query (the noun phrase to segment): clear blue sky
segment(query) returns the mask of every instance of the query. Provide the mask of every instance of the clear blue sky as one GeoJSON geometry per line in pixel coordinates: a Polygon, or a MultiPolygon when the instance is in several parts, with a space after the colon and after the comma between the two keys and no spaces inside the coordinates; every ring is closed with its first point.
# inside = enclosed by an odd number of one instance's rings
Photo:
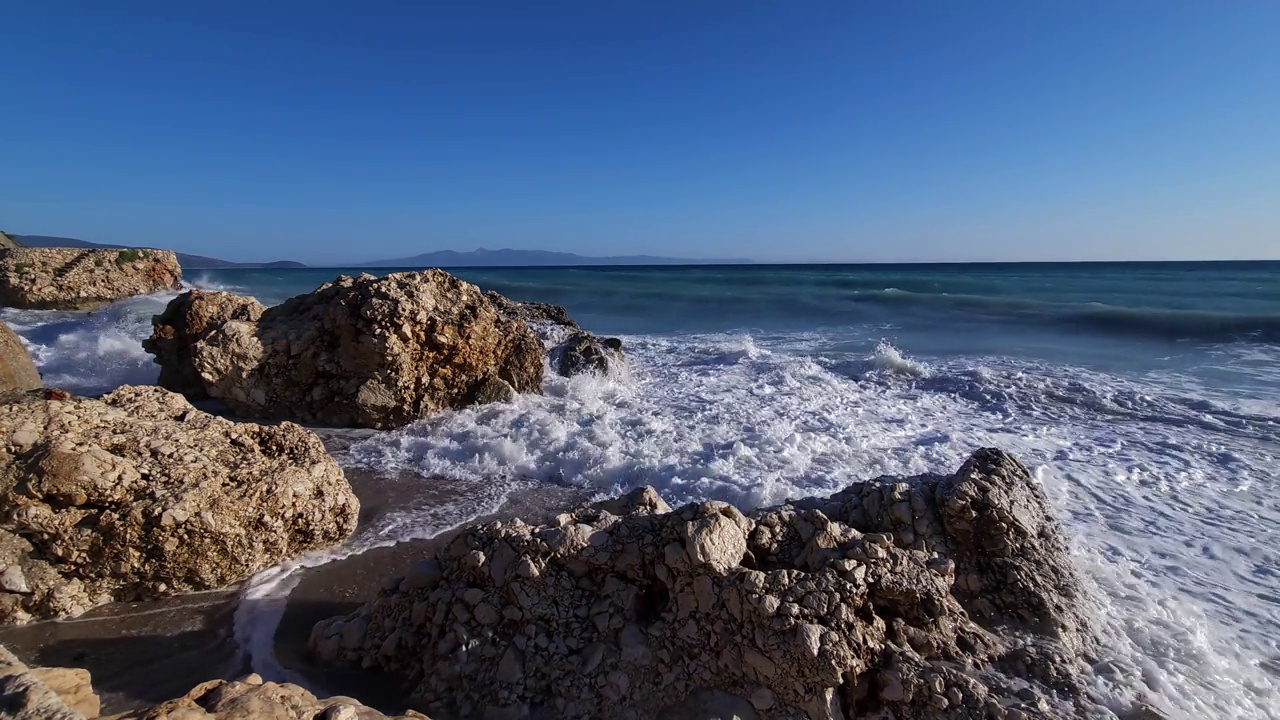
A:
{"type": "Polygon", "coordinates": [[[535,248],[599,255],[627,253],[801,261],[1280,258],[1280,1],[1102,0],[751,2],[237,2],[37,2],[0,3],[4,68],[0,75],[0,228],[21,234],[67,235],[103,242],[156,245],[237,260],[293,259],[323,263],[398,257],[436,249],[535,248]]]}

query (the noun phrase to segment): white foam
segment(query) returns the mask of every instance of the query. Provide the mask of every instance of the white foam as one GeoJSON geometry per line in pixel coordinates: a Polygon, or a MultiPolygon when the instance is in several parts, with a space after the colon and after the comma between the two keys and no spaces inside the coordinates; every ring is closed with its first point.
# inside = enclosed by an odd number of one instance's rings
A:
{"type": "Polygon", "coordinates": [[[1162,378],[1160,384],[1072,368],[1005,359],[916,361],[886,343],[864,360],[821,359],[770,348],[795,349],[794,338],[768,343],[739,334],[674,338],[640,337],[626,339],[633,372],[628,383],[590,377],[549,379],[545,396],[521,396],[512,403],[456,411],[353,446],[352,461],[369,466],[472,479],[504,477],[580,485],[605,493],[651,483],[673,502],[715,497],[750,506],[832,491],[857,478],[953,470],[977,446],[1009,448],[1034,469],[1077,541],[1081,561],[1097,584],[1109,656],[1098,682],[1117,711],[1139,699],[1188,717],[1274,717],[1280,686],[1261,663],[1280,654],[1280,599],[1275,587],[1280,570],[1275,538],[1280,519],[1273,476],[1280,433],[1277,404],[1254,406],[1255,414],[1176,392],[1195,388],[1162,378]]]}
{"type": "Polygon", "coordinates": [[[175,292],[126,299],[93,311],[47,311],[0,309],[0,318],[10,325],[23,340],[45,384],[85,395],[98,395],[125,384],[155,384],[160,370],[142,348],[142,341],[152,333],[151,318],[162,311],[175,292]]]}

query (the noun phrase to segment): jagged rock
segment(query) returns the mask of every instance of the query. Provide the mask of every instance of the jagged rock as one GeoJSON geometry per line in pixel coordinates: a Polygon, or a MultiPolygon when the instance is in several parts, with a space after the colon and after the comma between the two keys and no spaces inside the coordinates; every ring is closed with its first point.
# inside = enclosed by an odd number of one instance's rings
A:
{"type": "Polygon", "coordinates": [[[402,715],[388,716],[363,705],[353,698],[337,696],[321,700],[306,689],[294,684],[267,682],[255,674],[235,681],[215,680],[198,685],[182,697],[146,710],[125,713],[112,720],[407,720],[431,720],[427,715],[413,711],[402,715]]]}
{"type": "MultiPolygon", "coordinates": [[[[339,696],[323,699],[295,684],[266,682],[258,675],[252,674],[237,680],[214,680],[198,685],[182,697],[148,708],[110,716],[112,720],[431,720],[427,715],[413,711],[389,717],[351,698],[339,696]]],[[[93,689],[89,672],[78,668],[29,668],[0,645],[0,717],[16,720],[92,720],[99,717],[100,701],[93,689]]]]}
{"type": "Polygon", "coordinates": [[[584,330],[568,316],[566,309],[561,306],[542,303],[513,301],[493,291],[484,293],[499,311],[508,317],[526,322],[548,347],[549,364],[557,374],[567,377],[583,374],[606,374],[625,363],[621,340],[617,338],[602,338],[584,330]]]}
{"type": "Polygon", "coordinates": [[[178,297],[154,322],[156,330],[145,346],[162,366],[161,385],[196,396],[222,399],[240,416],[287,419],[331,426],[396,427],[437,412],[495,398],[498,380],[517,392],[539,392],[543,373],[543,345],[524,323],[499,313],[477,288],[437,269],[384,276],[343,277],[267,310],[252,300],[223,293],[189,293],[178,297]]]}
{"type": "Polygon", "coordinates": [[[31,390],[42,386],[40,376],[20,338],[4,323],[0,321],[0,393],[31,390]]]}
{"type": "Polygon", "coordinates": [[[337,543],[354,531],[359,505],[342,473],[313,432],[289,423],[271,427],[236,423],[196,410],[181,396],[156,387],[125,387],[98,399],[76,398],[58,391],[33,391],[0,406],[0,581],[0,623],[75,616],[101,603],[222,587],[301,552],[337,543]]]}
{"type": "Polygon", "coordinates": [[[194,400],[207,399],[204,382],[196,368],[192,349],[210,333],[231,321],[255,323],[267,308],[252,297],[241,296],[226,292],[211,292],[192,290],[169,303],[164,312],[153,319],[154,331],[152,336],[143,342],[144,349],[156,356],[155,361],[161,368],[158,384],[194,400]]]}
{"type": "Polygon", "coordinates": [[[657,718],[687,714],[717,696],[723,711],[770,719],[1067,717],[1097,710],[1082,679],[1096,642],[1083,609],[1078,578],[1042,492],[1020,463],[997,450],[981,450],[954,475],[862,481],[829,498],[812,498],[745,514],[724,503],[703,502],[671,511],[650,488],[561,515],[544,527],[501,521],[466,528],[404,579],[386,585],[376,598],[352,614],[316,624],[309,643],[315,658],[401,674],[432,711],[460,716],[657,718]]]}
{"type": "Polygon", "coordinates": [[[619,338],[600,338],[583,330],[574,333],[553,348],[550,353],[551,361],[558,374],[567,377],[584,374],[606,374],[623,363],[622,342],[619,338]]]}
{"type": "Polygon", "coordinates": [[[181,271],[175,253],[168,251],[137,249],[120,249],[17,248],[0,250],[0,306],[36,309],[88,309],[126,297],[181,289],[181,271]]]}
{"type": "Polygon", "coordinates": [[[531,325],[546,325],[559,326],[575,330],[580,327],[568,315],[567,309],[562,306],[536,302],[521,302],[512,300],[494,291],[488,291],[483,294],[503,316],[522,321],[531,325]]]}
{"type": "Polygon", "coordinates": [[[85,670],[57,668],[30,669],[7,649],[0,645],[0,715],[10,720],[84,720],[98,717],[100,704],[89,683],[89,674],[85,670]]]}

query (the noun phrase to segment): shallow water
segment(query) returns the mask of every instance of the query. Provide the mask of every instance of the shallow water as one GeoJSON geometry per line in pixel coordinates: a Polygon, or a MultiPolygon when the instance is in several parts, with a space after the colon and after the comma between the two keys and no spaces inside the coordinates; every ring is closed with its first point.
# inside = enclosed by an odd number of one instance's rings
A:
{"type": "MultiPolygon", "coordinates": [[[[834,490],[859,477],[954,470],[976,446],[1009,448],[1032,468],[1072,533],[1076,557],[1093,584],[1109,652],[1097,682],[1118,708],[1142,698],[1183,717],[1280,717],[1280,502],[1275,473],[1280,444],[1280,264],[1272,263],[1092,265],[500,269],[458,270],[460,276],[519,299],[561,303],[590,330],[624,336],[630,371],[610,378],[547,379],[544,395],[441,415],[395,432],[356,435],[338,458],[346,465],[410,487],[407,498],[337,553],[321,553],[260,576],[248,589],[256,613],[238,618],[241,639],[269,669],[272,614],[298,580],[294,570],[403,538],[424,537],[497,508],[515,491],[561,486],[599,495],[651,483],[672,503],[713,497],[752,506],[834,490]],[[456,501],[440,502],[445,481],[456,501]]],[[[156,372],[138,344],[167,297],[133,299],[95,314],[0,312],[27,339],[49,382],[83,392],[100,392],[123,382],[153,382],[156,372]]],[[[337,270],[203,272],[188,280],[201,286],[231,288],[273,303],[335,277],[337,270]]]]}

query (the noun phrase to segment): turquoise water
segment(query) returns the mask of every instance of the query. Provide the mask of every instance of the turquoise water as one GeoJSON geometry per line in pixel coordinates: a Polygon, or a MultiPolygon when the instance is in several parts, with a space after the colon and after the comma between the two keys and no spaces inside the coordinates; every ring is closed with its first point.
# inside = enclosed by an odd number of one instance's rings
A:
{"type": "MultiPolygon", "coordinates": [[[[1280,263],[1228,263],[510,268],[452,270],[465,279],[517,299],[562,304],[587,329],[624,338],[630,369],[613,377],[547,378],[542,394],[440,415],[397,431],[373,434],[339,457],[340,462],[386,475],[387,482],[429,482],[440,476],[467,488],[465,504],[409,503],[332,556],[405,538],[425,536],[498,506],[512,492],[538,484],[573,485],[603,494],[649,483],[673,502],[711,498],[755,506],[838,489],[856,477],[954,470],[975,447],[994,445],[1012,450],[1034,471],[1073,537],[1077,561],[1090,579],[1107,654],[1097,673],[1098,690],[1118,711],[1138,699],[1161,706],[1174,718],[1280,718],[1280,263]]],[[[27,342],[48,383],[85,393],[102,392],[122,383],[153,383],[158,372],[139,344],[170,295],[127,300],[97,313],[0,312],[27,342]]],[[[354,269],[196,271],[186,280],[195,286],[251,294],[272,305],[354,269]]],[[[287,597],[291,570],[280,569],[252,592],[287,597]]],[[[271,619],[244,618],[243,637],[270,637],[271,619]]]]}

